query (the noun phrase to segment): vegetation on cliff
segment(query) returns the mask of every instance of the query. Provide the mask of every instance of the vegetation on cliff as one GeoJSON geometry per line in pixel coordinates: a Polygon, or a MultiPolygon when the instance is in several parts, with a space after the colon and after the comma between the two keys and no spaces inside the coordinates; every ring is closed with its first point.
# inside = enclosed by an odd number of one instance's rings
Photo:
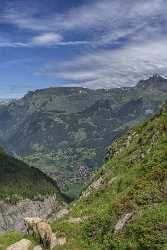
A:
{"type": "Polygon", "coordinates": [[[65,234],[68,240],[67,245],[59,249],[80,249],[105,250],[109,249],[134,250],[145,250],[149,249],[156,250],[167,250],[167,102],[158,114],[149,120],[129,131],[109,147],[106,157],[106,162],[91,182],[92,187],[85,190],[80,200],[72,205],[70,215],[67,217],[53,224],[53,229],[61,234],[65,234]],[[70,222],[70,218],[80,218],[81,222],[75,224],[70,222]],[[124,220],[122,227],[119,227],[124,220]]]}

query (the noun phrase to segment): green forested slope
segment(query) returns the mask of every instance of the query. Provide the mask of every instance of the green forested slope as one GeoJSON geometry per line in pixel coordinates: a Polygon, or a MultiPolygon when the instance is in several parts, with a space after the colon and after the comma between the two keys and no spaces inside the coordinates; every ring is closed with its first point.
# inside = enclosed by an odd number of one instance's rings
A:
{"type": "Polygon", "coordinates": [[[45,196],[52,195],[56,193],[61,197],[57,186],[55,182],[44,174],[39,170],[31,167],[21,161],[14,158],[6,154],[2,148],[0,148],[0,200],[8,202],[15,202],[22,199],[26,198],[35,199],[39,199],[45,196]]]}
{"type": "Polygon", "coordinates": [[[78,202],[72,205],[70,215],[62,220],[53,224],[53,229],[61,234],[66,235],[68,240],[66,245],[59,249],[77,249],[108,250],[112,249],[127,250],[167,250],[167,102],[158,114],[143,124],[129,131],[119,139],[114,142],[108,150],[106,157],[106,162],[91,182],[91,188],[86,189],[78,202]],[[120,231],[116,231],[116,224],[128,214],[132,214],[126,222],[124,226],[120,231]],[[71,223],[71,218],[80,218],[81,223],[71,223]]]}

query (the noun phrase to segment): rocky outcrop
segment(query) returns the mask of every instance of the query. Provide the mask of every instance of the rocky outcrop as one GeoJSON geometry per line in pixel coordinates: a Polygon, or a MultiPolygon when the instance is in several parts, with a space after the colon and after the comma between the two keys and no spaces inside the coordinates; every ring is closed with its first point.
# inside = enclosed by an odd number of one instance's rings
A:
{"type": "Polygon", "coordinates": [[[124,227],[132,217],[133,216],[133,212],[125,214],[120,220],[119,220],[115,226],[115,234],[121,232],[122,231],[124,227]]]}
{"type": "Polygon", "coordinates": [[[99,178],[92,183],[87,189],[85,192],[84,191],[81,197],[86,198],[84,197],[88,197],[91,193],[100,189],[104,184],[104,179],[101,177],[99,178]]]}
{"type": "Polygon", "coordinates": [[[55,196],[44,198],[40,200],[36,200],[34,201],[27,199],[23,200],[14,205],[8,204],[3,201],[0,201],[0,233],[3,233],[9,230],[12,230],[25,231],[25,227],[24,225],[23,218],[28,217],[39,217],[45,220],[48,220],[52,215],[53,217],[55,213],[55,217],[56,217],[56,213],[60,211],[65,204],[61,203],[60,203],[55,194],[55,196]]]}
{"type": "Polygon", "coordinates": [[[7,247],[7,249],[5,250],[24,250],[22,249],[26,250],[30,250],[31,245],[32,247],[32,242],[31,241],[26,239],[23,239],[19,241],[14,244],[10,245],[12,246],[7,247]]]}

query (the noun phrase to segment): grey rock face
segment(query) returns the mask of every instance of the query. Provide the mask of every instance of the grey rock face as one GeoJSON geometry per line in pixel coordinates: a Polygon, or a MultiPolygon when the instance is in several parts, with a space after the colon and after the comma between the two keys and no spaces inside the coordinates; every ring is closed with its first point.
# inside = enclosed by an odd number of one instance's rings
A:
{"type": "Polygon", "coordinates": [[[58,212],[53,214],[49,217],[48,222],[52,222],[63,217],[69,213],[69,210],[66,208],[62,208],[62,209],[58,211],[58,212]]]}
{"type": "Polygon", "coordinates": [[[115,233],[121,232],[123,229],[125,225],[126,225],[133,215],[133,212],[129,213],[128,213],[123,216],[118,222],[115,226],[115,233]]]}
{"type": "Polygon", "coordinates": [[[27,199],[19,202],[15,205],[11,205],[3,202],[2,200],[0,203],[0,233],[3,233],[9,230],[12,230],[25,231],[25,227],[24,225],[23,218],[28,217],[39,217],[45,220],[47,220],[52,216],[61,210],[63,206],[63,204],[60,205],[60,201],[57,200],[56,195],[55,196],[46,198],[40,200],[34,201],[27,199]]]}
{"type": "Polygon", "coordinates": [[[83,193],[81,197],[84,197],[82,198],[87,197],[91,194],[91,193],[98,190],[103,186],[104,182],[103,178],[101,177],[99,178],[90,185],[84,193],[83,193]]]}

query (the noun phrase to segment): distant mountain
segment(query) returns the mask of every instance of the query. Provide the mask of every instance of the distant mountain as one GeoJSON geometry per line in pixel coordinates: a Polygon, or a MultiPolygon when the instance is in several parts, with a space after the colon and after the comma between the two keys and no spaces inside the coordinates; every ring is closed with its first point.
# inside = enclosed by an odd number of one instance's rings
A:
{"type": "Polygon", "coordinates": [[[0,98],[0,105],[7,105],[11,102],[15,100],[14,99],[10,99],[6,98],[8,99],[4,98],[0,98]]]}
{"type": "Polygon", "coordinates": [[[98,169],[102,163],[106,148],[111,142],[128,128],[150,116],[159,110],[167,95],[167,80],[156,74],[148,79],[140,81],[135,87],[126,87],[122,88],[93,90],[77,87],[51,88],[30,92],[22,98],[12,102],[6,106],[0,106],[0,139],[5,142],[5,147],[14,154],[34,166],[38,167],[57,180],[59,187],[65,192],[73,195],[80,191],[81,184],[87,180],[94,170],[98,169]]]}
{"type": "Polygon", "coordinates": [[[77,202],[71,206],[70,213],[63,220],[53,223],[53,229],[67,238],[67,243],[60,249],[64,249],[72,250],[76,249],[93,250],[131,250],[163,250],[167,249],[167,149],[167,102],[161,110],[153,117],[133,129],[129,130],[109,147],[106,156],[106,162],[94,177],[77,202]]]}
{"type": "Polygon", "coordinates": [[[46,218],[52,216],[52,213],[57,213],[61,208],[65,206],[65,198],[61,194],[57,185],[55,181],[54,181],[43,173],[38,169],[29,166],[23,162],[8,155],[5,152],[1,147],[0,149],[0,233],[9,230],[13,230],[15,229],[20,230],[24,230],[23,219],[25,217],[36,216],[46,218]]]}

